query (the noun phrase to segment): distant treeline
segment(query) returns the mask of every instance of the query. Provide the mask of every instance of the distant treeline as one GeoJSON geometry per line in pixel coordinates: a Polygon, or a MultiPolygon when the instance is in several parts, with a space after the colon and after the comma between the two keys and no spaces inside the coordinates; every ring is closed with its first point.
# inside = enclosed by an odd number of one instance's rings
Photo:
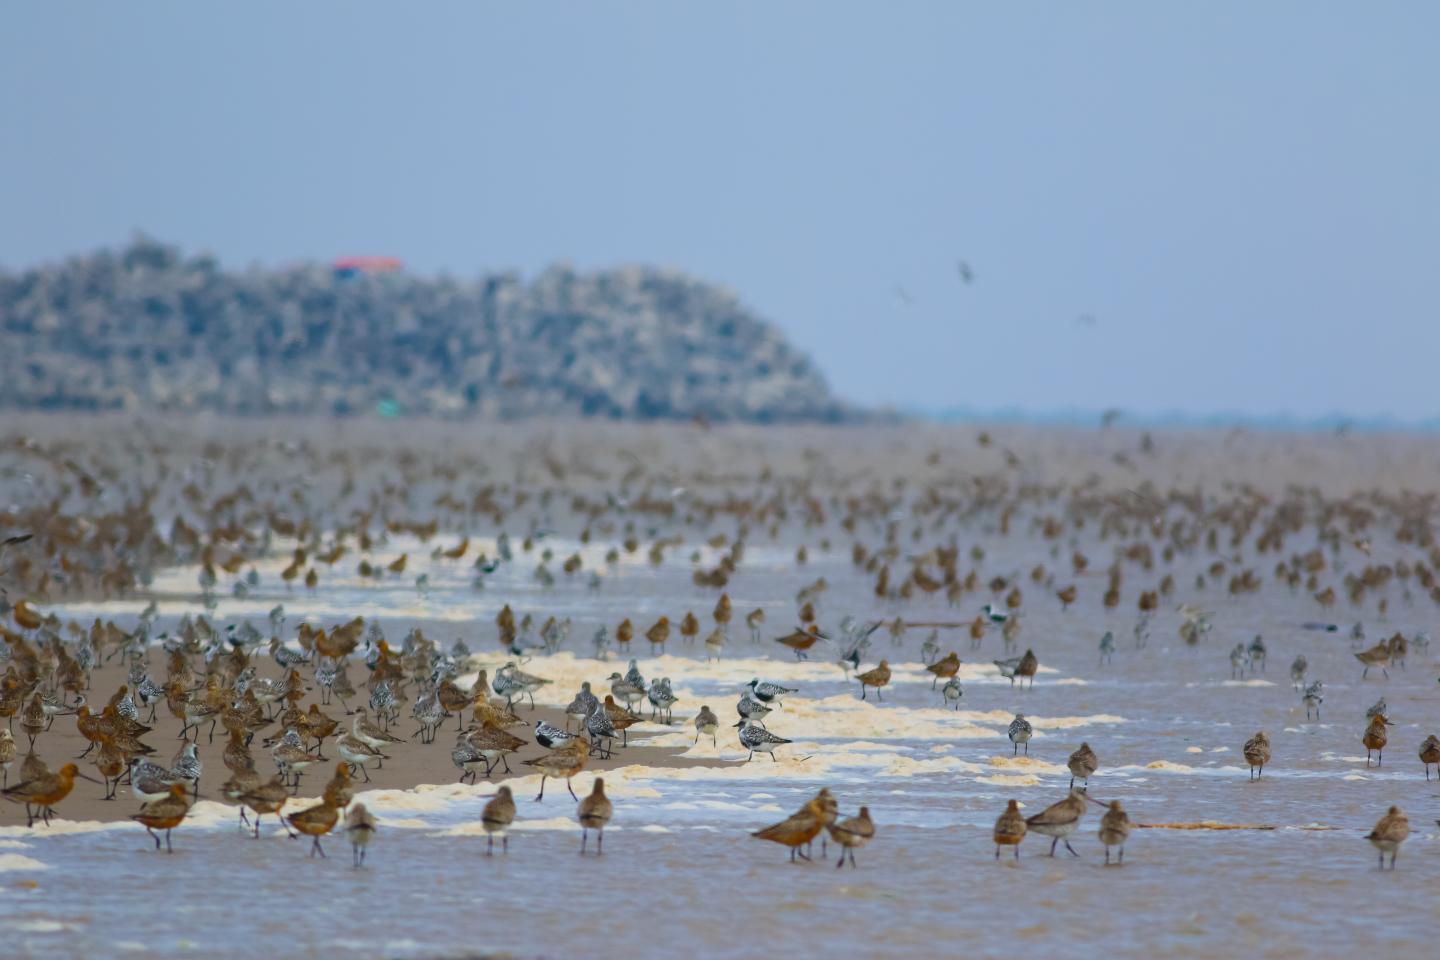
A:
{"type": "Polygon", "coordinates": [[[558,265],[527,282],[510,272],[471,279],[431,278],[320,265],[227,272],[211,256],[184,257],[174,248],[141,237],[125,248],[0,276],[0,407],[13,409],[174,410],[248,414],[419,414],[464,417],[592,416],[637,419],[696,418],[761,422],[847,420],[859,412],[838,401],[810,360],[726,292],[673,271],[636,267],[582,274],[558,265]]]}

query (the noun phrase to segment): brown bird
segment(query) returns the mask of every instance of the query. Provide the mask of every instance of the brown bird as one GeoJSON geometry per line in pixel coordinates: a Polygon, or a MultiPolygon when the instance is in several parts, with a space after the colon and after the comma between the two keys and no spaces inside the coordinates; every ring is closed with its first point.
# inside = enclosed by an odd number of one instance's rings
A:
{"type": "Polygon", "coordinates": [[[670,632],[670,623],[667,617],[662,615],[646,632],[646,637],[652,645],[652,652],[657,646],[662,654],[670,632]]]}
{"type": "Polygon", "coordinates": [[[1391,856],[1390,867],[1393,871],[1399,847],[1408,836],[1410,831],[1408,820],[1398,806],[1391,806],[1386,814],[1378,822],[1366,838],[1379,850],[1380,869],[1384,870],[1384,855],[1388,852],[1391,856]]]}
{"type": "Polygon", "coordinates": [[[808,659],[808,652],[818,640],[825,638],[818,631],[801,626],[790,634],[782,637],[776,638],[776,642],[794,651],[798,660],[808,659]]]}
{"type": "Polygon", "coordinates": [[[1067,764],[1072,776],[1070,787],[1074,789],[1074,780],[1078,778],[1085,782],[1085,787],[1088,793],[1088,780],[1098,767],[1098,759],[1088,743],[1082,742],[1081,746],[1069,756],[1067,764]]]}
{"type": "Polygon", "coordinates": [[[482,827],[487,836],[487,855],[493,855],[493,840],[498,834],[502,841],[502,850],[508,854],[508,832],[515,818],[516,808],[511,790],[508,786],[501,785],[496,794],[483,808],[481,817],[482,827]]]}
{"type": "Polygon", "coordinates": [[[1117,863],[1123,863],[1124,845],[1131,831],[1131,823],[1120,802],[1112,801],[1102,818],[1099,830],[1099,838],[1105,849],[1105,863],[1110,864],[1110,847],[1119,846],[1117,863]]]}
{"type": "Polygon", "coordinates": [[[585,737],[577,736],[571,743],[539,757],[523,762],[536,768],[543,774],[539,793],[536,798],[537,802],[543,800],[545,781],[549,778],[564,778],[567,783],[567,788],[574,799],[579,799],[574,793],[570,780],[583,769],[589,757],[589,744],[585,737]]]}
{"type": "Polygon", "coordinates": [[[1243,751],[1245,757],[1251,768],[1251,779],[1258,779],[1263,773],[1263,767],[1270,761],[1271,755],[1270,743],[1266,734],[1262,731],[1257,733],[1244,744],[1243,751]]]}
{"type": "MultiPolygon", "coordinates": [[[[286,819],[279,813],[290,796],[281,774],[277,774],[268,782],[243,793],[238,798],[241,803],[255,812],[254,833],[255,840],[259,838],[259,827],[261,816],[266,813],[276,814],[284,827],[286,819]]],[[[290,833],[288,825],[285,832],[290,833]]]]}
{"type": "Polygon", "coordinates": [[[1086,799],[1083,793],[1072,790],[1067,797],[1026,820],[1027,828],[1041,834],[1052,838],[1050,854],[1053,858],[1058,843],[1063,842],[1072,855],[1079,856],[1068,843],[1068,837],[1075,832],[1086,808],[1086,799]]]}
{"type": "Polygon", "coordinates": [[[857,675],[856,679],[862,684],[862,700],[866,699],[867,688],[874,687],[877,691],[877,700],[882,699],[880,690],[891,681],[891,671],[886,660],[882,659],[877,667],[857,675]]]}
{"type": "Polygon", "coordinates": [[[1355,658],[1365,666],[1362,672],[1362,680],[1366,679],[1369,669],[1376,667],[1380,668],[1384,676],[1388,679],[1388,672],[1386,668],[1391,658],[1389,645],[1385,641],[1381,641],[1371,648],[1354,653],[1355,658]]]}
{"type": "Polygon", "coordinates": [[[752,833],[752,836],[781,844],[790,848],[790,861],[795,862],[797,855],[802,859],[811,859],[798,849],[810,843],[823,829],[822,800],[818,796],[806,804],[800,811],[781,822],[752,833]]]}
{"type": "Polygon", "coordinates": [[[1362,742],[1367,751],[1367,768],[1370,763],[1370,755],[1372,751],[1376,754],[1376,766],[1383,765],[1383,749],[1388,741],[1388,733],[1385,728],[1391,724],[1383,714],[1377,714],[1371,718],[1368,726],[1362,737],[1362,742]]]}
{"type": "Polygon", "coordinates": [[[932,691],[940,679],[948,679],[957,676],[961,662],[956,652],[951,651],[947,656],[929,665],[926,669],[933,674],[932,685],[932,691]]]}
{"type": "Polygon", "coordinates": [[[582,839],[581,856],[585,853],[589,830],[593,829],[597,831],[597,856],[603,853],[603,830],[612,817],[613,805],[604,792],[604,782],[602,778],[596,777],[591,794],[579,802],[577,810],[577,817],[582,827],[582,839]]]}
{"type": "Polygon", "coordinates": [[[1020,845],[1027,831],[1027,824],[1019,809],[1018,801],[1013,799],[1008,802],[1006,809],[997,820],[994,828],[993,837],[996,846],[995,859],[999,860],[1002,846],[1014,846],[1014,858],[1018,861],[1020,854],[1020,845]]]}
{"type": "Polygon", "coordinates": [[[830,837],[843,849],[836,868],[843,867],[848,856],[851,866],[855,868],[854,850],[864,846],[875,836],[876,829],[867,806],[862,806],[857,816],[830,824],[828,828],[830,837]]]}
{"type": "Polygon", "coordinates": [[[311,858],[318,853],[321,858],[326,858],[320,843],[320,838],[333,830],[339,819],[339,810],[323,799],[319,804],[302,810],[285,818],[299,832],[312,837],[311,858]]]}
{"type": "Polygon", "coordinates": [[[1063,588],[1057,592],[1057,598],[1062,602],[1062,610],[1068,609],[1069,605],[1075,602],[1078,594],[1077,587],[1072,584],[1063,588]]]}
{"type": "Polygon", "coordinates": [[[173,853],[171,842],[171,831],[183,821],[190,807],[186,784],[178,783],[171,786],[168,795],[148,802],[143,805],[139,814],[133,815],[132,819],[142,824],[154,840],[158,852],[160,848],[160,836],[154,832],[162,829],[165,833],[166,852],[173,853]]]}
{"type": "Polygon", "coordinates": [[[346,817],[344,828],[352,846],[352,867],[357,869],[363,866],[365,860],[367,848],[377,829],[375,818],[369,812],[364,804],[356,804],[346,817]]]}
{"type": "Polygon", "coordinates": [[[1440,764],[1440,739],[1433,735],[1429,735],[1422,744],[1419,751],[1419,757],[1424,765],[1427,782],[1430,778],[1430,766],[1440,764]]]}
{"type": "Polygon", "coordinates": [[[38,808],[43,822],[48,826],[56,804],[67,797],[73,789],[75,777],[79,777],[97,783],[102,782],[80,772],[75,763],[67,763],[58,771],[26,780],[0,793],[6,799],[12,802],[25,804],[27,813],[27,827],[33,827],[36,816],[32,808],[38,808]]]}

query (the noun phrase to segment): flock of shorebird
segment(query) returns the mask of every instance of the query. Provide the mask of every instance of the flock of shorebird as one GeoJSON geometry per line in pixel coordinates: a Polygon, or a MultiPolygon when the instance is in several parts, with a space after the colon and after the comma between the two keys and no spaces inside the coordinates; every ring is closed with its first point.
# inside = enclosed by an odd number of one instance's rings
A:
{"type": "MultiPolygon", "coordinates": [[[[1269,582],[1328,614],[1341,604],[1384,619],[1391,603],[1440,602],[1440,559],[1428,493],[1365,491],[1338,498],[1298,485],[1273,495],[1239,484],[1209,494],[1129,480],[1154,443],[1109,457],[1128,486],[1034,481],[1024,457],[982,432],[975,464],[938,449],[891,477],[879,462],[860,470],[811,449],[791,472],[726,473],[713,464],[690,474],[627,450],[576,452],[563,460],[547,444],[515,453],[513,478],[462,452],[398,456],[377,466],[369,452],[278,444],[278,456],[303,482],[276,480],[277,444],[210,445],[179,455],[142,436],[78,446],[20,439],[3,453],[24,459],[35,495],[0,516],[6,530],[32,531],[0,540],[6,624],[0,649],[0,714],[30,739],[23,755],[11,730],[0,731],[5,796],[44,823],[86,774],[73,762],[51,771],[34,748],[56,717],[72,715],[109,798],[124,783],[144,805],[135,818],[164,847],[200,793],[199,738],[224,728],[227,780],[218,795],[239,806],[242,825],[275,815],[287,830],[312,837],[311,854],[343,823],[359,865],[377,823],[351,794],[405,739],[391,732],[407,702],[421,743],[432,743],[448,718],[459,718],[451,758],[462,780],[489,776],[527,741],[510,730],[524,724],[546,753],[524,761],[542,780],[562,778],[575,801],[584,850],[594,830],[597,853],[613,809],[600,779],[582,800],[570,784],[593,756],[608,757],[643,715],[668,723],[678,699],[668,680],[615,670],[602,697],[585,684],[565,712],[565,725],[524,722],[513,709],[548,682],[521,669],[532,652],[558,650],[568,639],[569,621],[517,619],[507,605],[496,622],[506,665],[463,686],[468,650],[444,650],[415,631],[394,649],[358,619],[323,629],[304,622],[287,634],[278,606],[267,631],[244,622],[221,630],[188,615],[171,635],[157,635],[154,604],[131,631],[98,621],[88,629],[41,613],[44,602],[133,595],[165,567],[193,563],[207,611],[226,593],[244,599],[261,588],[255,564],[286,543],[283,589],[317,592],[348,563],[367,581],[432,586],[405,553],[379,558],[392,536],[428,544],[444,531],[462,539],[430,550],[434,564],[470,562],[471,588],[482,592],[500,567],[534,557],[533,581],[546,591],[565,581],[596,591],[627,562],[660,566],[690,542],[691,582],[716,600],[710,630],[693,612],[596,630],[596,657],[628,656],[632,644],[702,643],[707,657],[723,657],[738,619],[758,643],[766,613],[733,610],[726,587],[745,572],[747,538],[780,543],[782,530],[815,538],[794,549],[793,573],[845,535],[854,571],[888,613],[885,623],[845,619],[833,634],[821,630],[816,608],[830,586],[822,576],[796,595],[796,627],[774,642],[799,660],[829,649],[863,700],[883,701],[894,676],[888,659],[870,657],[870,637],[887,622],[894,646],[911,630],[931,627],[921,651],[940,701],[957,711],[964,695],[957,650],[941,656],[938,629],[968,630],[972,650],[998,631],[1006,654],[992,664],[1012,685],[1034,687],[1040,661],[1019,639],[1035,593],[1064,612],[1092,599],[1112,618],[1128,602],[1138,611],[1134,644],[1143,648],[1157,610],[1176,602],[1178,562],[1190,563],[1195,597],[1218,590],[1242,598],[1269,582]],[[1039,537],[1049,559],[1027,570],[987,568],[986,543],[1019,533],[1039,537]],[[91,670],[116,657],[127,669],[126,683],[98,711],[85,701],[91,670]],[[163,704],[190,741],[166,765],[146,741],[163,704]],[[900,612],[915,602],[980,605],[973,619],[906,623],[900,612]],[[333,773],[319,802],[291,813],[304,774],[322,768],[327,738],[335,749],[333,773]],[[567,505],[581,546],[556,556],[550,515],[567,505]],[[501,533],[490,556],[477,550],[466,531],[506,526],[530,525],[521,544],[501,533]],[[1393,563],[1371,558],[1376,529],[1397,544],[1393,563]],[[1081,528],[1113,558],[1096,564],[1078,547],[1081,528]],[[256,736],[277,773],[258,773],[256,736]],[[347,672],[363,659],[363,694],[347,672]],[[259,675],[267,654],[280,675],[259,675]],[[350,723],[326,712],[337,699],[350,723]],[[598,563],[594,540],[613,544],[598,563]]],[[[1031,830],[1067,847],[1089,804],[1088,781],[1100,762],[1086,743],[1070,757],[1071,790],[1065,798],[1026,820],[1012,801],[995,826],[996,856],[1031,830]]],[[[845,819],[824,790],[791,817],[758,833],[805,857],[814,838],[839,843],[848,860],[876,831],[868,809],[845,819]]],[[[792,689],[757,678],[740,690],[733,725],[705,705],[693,717],[696,741],[730,725],[749,759],[790,743],[764,722],[792,689]]],[[[1400,663],[1427,638],[1399,635],[1355,650],[1364,678],[1400,663]]],[[[502,786],[481,816],[490,850],[515,820],[513,796],[502,786]]],[[[1391,864],[1409,826],[1393,807],[1369,837],[1391,864]]],[[[1131,822],[1119,802],[1106,804],[1099,839],[1122,857],[1131,822]]],[[[1266,667],[1267,645],[1261,637],[1228,651],[1232,678],[1266,667]]],[[[1325,691],[1300,657],[1290,668],[1308,715],[1319,715],[1325,691]]],[[[1379,763],[1392,725],[1383,707],[1369,715],[1361,741],[1379,763]]],[[[1211,630],[1208,613],[1181,605],[1180,641],[1197,647],[1211,630]]],[[[1257,781],[1271,760],[1270,739],[1262,730],[1243,747],[1257,781]]],[[[1019,712],[1006,728],[1013,754],[1029,752],[1032,724],[1019,712]]],[[[1425,771],[1440,762],[1440,740],[1432,736],[1420,748],[1425,771]]],[[[1102,665],[1116,656],[1116,638],[1106,632],[1098,647],[1102,665]]]]}

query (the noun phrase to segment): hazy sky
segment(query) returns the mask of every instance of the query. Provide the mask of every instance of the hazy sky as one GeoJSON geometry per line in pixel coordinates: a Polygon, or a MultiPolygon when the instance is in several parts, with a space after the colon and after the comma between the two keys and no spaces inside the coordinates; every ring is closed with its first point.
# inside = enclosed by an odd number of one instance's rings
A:
{"type": "Polygon", "coordinates": [[[1440,3],[837,3],[331,3],[23,3],[0,11],[0,263],[11,269],[126,240],[137,229],[238,266],[358,253],[397,254],[420,272],[517,268],[529,275],[560,258],[586,269],[634,261],[673,265],[730,288],[812,354],[844,397],[911,407],[1054,408],[1433,415],[1440,332],[1436,279],[1440,272],[1440,3]],[[974,268],[973,285],[960,283],[957,259],[974,268]]]}

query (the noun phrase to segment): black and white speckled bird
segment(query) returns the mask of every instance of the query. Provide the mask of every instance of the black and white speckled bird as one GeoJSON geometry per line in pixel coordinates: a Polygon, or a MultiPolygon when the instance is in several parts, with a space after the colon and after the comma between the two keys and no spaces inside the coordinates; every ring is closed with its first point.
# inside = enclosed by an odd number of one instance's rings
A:
{"type": "Polygon", "coordinates": [[[652,720],[656,719],[658,715],[664,723],[669,724],[671,720],[671,709],[678,699],[671,690],[669,677],[665,677],[652,684],[647,694],[652,706],[652,720]]]}
{"type": "Polygon", "coordinates": [[[1008,736],[1013,745],[1012,756],[1018,754],[1020,745],[1024,743],[1026,756],[1028,756],[1028,741],[1032,738],[1033,730],[1031,724],[1025,719],[1023,714],[1017,713],[1007,729],[1008,736]]]}
{"type": "Polygon", "coordinates": [[[602,704],[597,704],[585,721],[585,728],[590,737],[592,755],[597,750],[602,751],[602,756],[608,759],[613,748],[613,741],[618,735],[613,722],[602,704]]]}
{"type": "Polygon", "coordinates": [[[203,772],[203,764],[197,755],[197,748],[195,744],[191,743],[185,745],[173,760],[170,773],[173,782],[184,783],[190,786],[198,798],[198,785],[203,772]]]}
{"type": "Polygon", "coordinates": [[[631,684],[636,687],[643,693],[647,688],[646,681],[638,668],[637,661],[633,658],[628,661],[628,667],[624,679],[631,684]]]}
{"type": "Polygon", "coordinates": [[[755,678],[746,685],[752,697],[765,703],[778,705],[782,702],[785,695],[796,692],[795,688],[787,688],[775,683],[759,680],[755,678]]]}
{"type": "Polygon", "coordinates": [[[774,754],[775,748],[781,745],[788,744],[792,741],[775,735],[756,723],[743,719],[734,726],[739,727],[739,739],[741,746],[749,751],[747,762],[753,758],[755,752],[766,752],[772,756],[772,761],[778,761],[774,754]]]}
{"type": "Polygon", "coordinates": [[[1318,680],[1306,685],[1302,698],[1306,708],[1307,720],[1311,718],[1312,711],[1316,720],[1320,718],[1320,707],[1323,702],[1323,682],[1318,680]]]}
{"type": "Polygon", "coordinates": [[[764,727],[763,720],[773,709],[759,700],[752,697],[747,687],[737,703],[737,713],[743,721],[749,721],[757,723],[764,727]]]}
{"type": "Polygon", "coordinates": [[[563,730],[543,720],[538,720],[534,726],[536,743],[547,749],[555,749],[568,746],[575,740],[576,734],[563,730]]]}
{"type": "Polygon", "coordinates": [[[590,682],[584,681],[580,691],[566,708],[567,724],[566,729],[568,730],[571,719],[582,724],[593,710],[599,699],[592,693],[590,682]]]}

